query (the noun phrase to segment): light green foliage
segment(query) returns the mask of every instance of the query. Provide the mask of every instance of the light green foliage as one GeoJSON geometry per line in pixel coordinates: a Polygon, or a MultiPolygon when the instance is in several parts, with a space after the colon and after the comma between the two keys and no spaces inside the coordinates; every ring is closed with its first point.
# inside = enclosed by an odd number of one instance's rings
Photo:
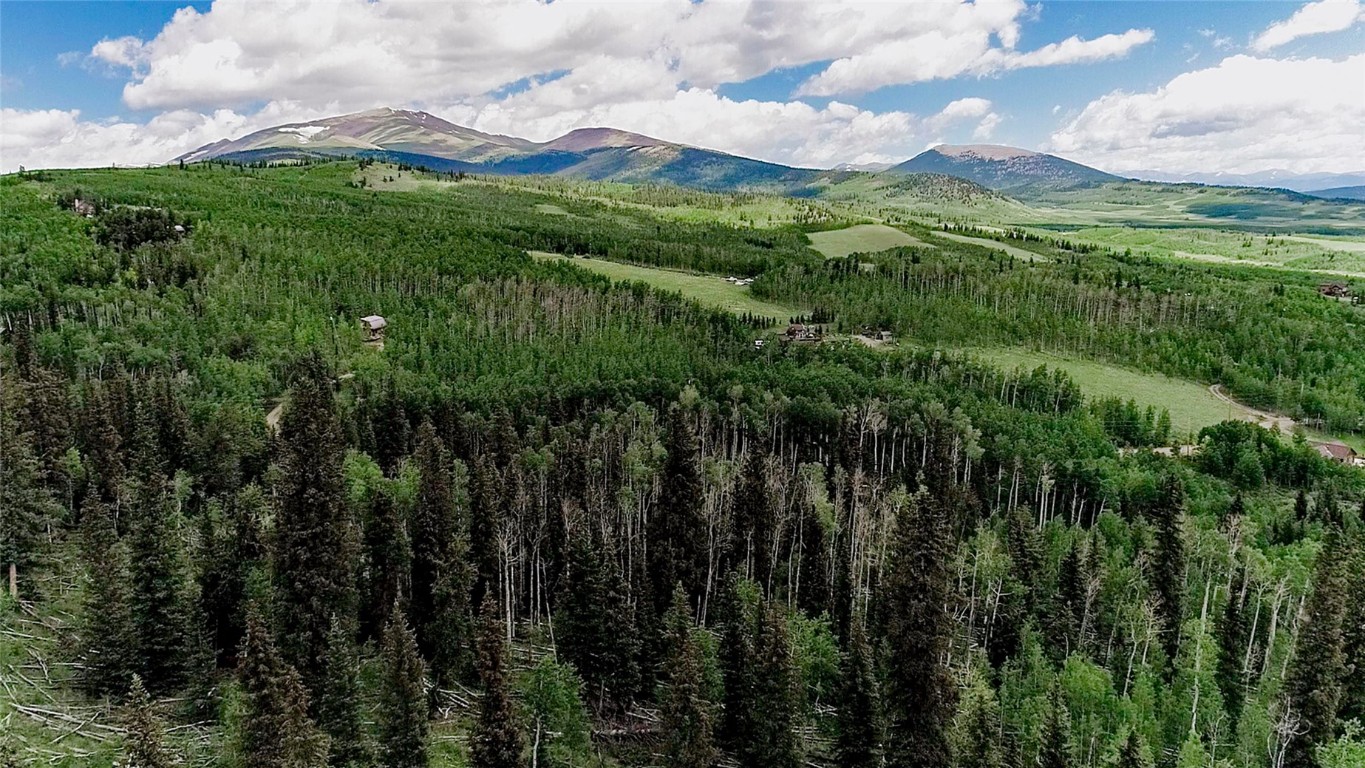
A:
{"type": "Polygon", "coordinates": [[[581,697],[582,682],[570,666],[556,662],[551,656],[546,656],[519,679],[517,687],[526,712],[524,720],[529,729],[528,743],[534,751],[538,764],[552,766],[581,766],[589,756],[590,730],[588,716],[581,697]]]}
{"type": "Polygon", "coordinates": [[[1365,763],[1365,738],[1362,734],[1363,730],[1359,721],[1353,720],[1346,723],[1340,736],[1332,742],[1318,747],[1317,759],[1321,768],[1357,768],[1365,763]]]}
{"type": "Polygon", "coordinates": [[[811,618],[799,613],[792,613],[789,622],[792,649],[801,689],[806,700],[810,705],[827,703],[835,691],[839,677],[839,649],[837,640],[826,617],[811,618]]]}

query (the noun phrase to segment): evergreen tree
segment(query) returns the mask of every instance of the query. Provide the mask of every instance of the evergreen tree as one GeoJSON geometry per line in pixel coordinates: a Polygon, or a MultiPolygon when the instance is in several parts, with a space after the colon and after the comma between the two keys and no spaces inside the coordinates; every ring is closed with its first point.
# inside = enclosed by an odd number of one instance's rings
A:
{"type": "Polygon", "coordinates": [[[471,486],[469,520],[469,559],[473,569],[470,605],[481,605],[484,597],[490,590],[496,592],[500,569],[497,537],[500,523],[503,517],[504,493],[502,473],[489,455],[482,453],[475,458],[471,486]]]}
{"type": "Polygon", "coordinates": [[[186,680],[195,634],[193,622],[194,614],[188,588],[187,565],[180,536],[173,523],[173,503],[165,479],[155,474],[142,482],[132,529],[130,550],[132,579],[131,598],[131,613],[138,644],[137,667],[150,691],[168,693],[186,680]]]}
{"type": "Polygon", "coordinates": [[[498,611],[491,595],[486,595],[480,610],[478,639],[479,671],[484,693],[479,703],[477,719],[471,739],[471,768],[519,768],[522,764],[523,739],[508,692],[505,676],[505,646],[502,625],[498,618],[498,611]]]}
{"type": "Polygon", "coordinates": [[[361,617],[362,637],[380,639],[390,619],[390,615],[395,606],[406,611],[410,608],[408,599],[412,592],[411,579],[413,563],[413,551],[402,515],[387,487],[381,487],[371,495],[363,527],[364,551],[364,584],[361,591],[364,601],[361,617]]]}
{"type": "Polygon", "coordinates": [[[243,647],[239,654],[239,674],[245,702],[239,736],[241,754],[245,763],[253,768],[320,768],[326,764],[327,740],[316,728],[308,715],[308,694],[297,671],[285,662],[276,648],[270,631],[258,614],[252,610],[248,615],[243,647]]]}
{"type": "Polygon", "coordinates": [[[751,437],[749,450],[742,471],[731,517],[731,535],[728,560],[741,575],[754,581],[770,591],[771,552],[776,526],[776,509],[769,488],[767,453],[761,446],[761,439],[751,437]]]}
{"type": "Polygon", "coordinates": [[[419,486],[413,517],[413,611],[420,647],[432,663],[432,673],[439,686],[467,676],[471,660],[466,652],[470,638],[469,594],[471,585],[464,526],[458,516],[452,475],[453,461],[430,421],[424,421],[418,431],[416,457],[419,473],[419,486]]]}
{"type": "Polygon", "coordinates": [[[112,515],[107,506],[92,495],[87,497],[81,516],[81,555],[86,582],[82,615],[82,654],[84,669],[81,679],[82,687],[94,694],[121,693],[129,689],[137,660],[137,637],[133,623],[129,590],[131,580],[125,546],[118,540],[112,515]]]}
{"type": "Polygon", "coordinates": [[[837,715],[835,750],[839,765],[845,768],[875,768],[880,765],[881,721],[876,678],[872,655],[860,617],[855,617],[850,628],[848,650],[842,660],[837,715]]]}
{"type": "Polygon", "coordinates": [[[139,676],[134,674],[123,716],[125,733],[125,768],[170,768],[178,763],[165,743],[164,727],[139,676]]]}
{"type": "Polygon", "coordinates": [[[757,656],[753,608],[743,591],[738,576],[732,572],[717,602],[716,611],[717,623],[721,631],[721,641],[719,647],[720,665],[723,678],[724,704],[718,736],[722,745],[731,752],[740,753],[753,730],[757,692],[757,656]]]}
{"type": "Polygon", "coordinates": [[[1037,764],[1042,768],[1069,768],[1073,763],[1073,755],[1070,740],[1070,719],[1067,707],[1061,696],[1060,686],[1054,684],[1051,697],[1051,706],[1044,722],[1037,764]]]}
{"type": "Polygon", "coordinates": [[[799,534],[800,558],[799,563],[800,575],[799,590],[796,597],[798,607],[808,615],[817,616],[831,609],[831,596],[829,544],[825,529],[814,503],[804,503],[802,507],[799,534]]]}
{"type": "Polygon", "coordinates": [[[244,633],[246,605],[249,585],[263,564],[264,552],[258,520],[268,503],[257,486],[251,485],[232,496],[224,506],[211,504],[201,516],[201,548],[199,583],[199,606],[218,665],[229,668],[237,666],[236,653],[244,633]]]}
{"type": "Polygon", "coordinates": [[[379,734],[381,750],[381,764],[387,768],[421,768],[427,765],[428,707],[424,688],[425,670],[413,635],[399,611],[395,610],[384,636],[382,651],[383,663],[379,734]]]}
{"type": "Polygon", "coordinates": [[[681,581],[690,601],[695,603],[704,593],[707,565],[707,526],[703,511],[703,490],[697,439],[688,414],[681,406],[674,406],[670,412],[661,494],[649,520],[649,564],[650,589],[654,602],[655,616],[661,616],[668,608],[673,586],[681,581]]]}
{"type": "MultiPolygon", "coordinates": [[[[19,425],[12,412],[7,392],[0,392],[0,580],[8,581],[8,570],[12,565],[21,583],[26,588],[30,583],[31,570],[40,562],[46,543],[46,533],[58,520],[60,509],[43,483],[41,463],[34,454],[30,434],[18,432],[19,425]]],[[[9,386],[9,380],[0,380],[0,390],[9,386]]]]}
{"type": "Polygon", "coordinates": [[[898,514],[882,593],[888,673],[885,703],[888,720],[887,764],[893,768],[935,768],[942,765],[950,754],[948,734],[955,706],[955,690],[943,664],[950,637],[948,605],[948,515],[942,502],[922,487],[898,514]]]}
{"type": "Polygon", "coordinates": [[[274,570],[278,607],[278,628],[282,652],[313,692],[320,683],[320,663],[326,649],[326,637],[333,615],[352,627],[356,608],[355,585],[357,544],[353,524],[345,501],[342,469],[343,447],[329,375],[320,359],[314,354],[303,361],[280,425],[274,553],[274,570]]]}
{"type": "Polygon", "coordinates": [[[321,668],[321,683],[316,706],[318,727],[329,737],[328,765],[334,768],[359,768],[368,764],[368,746],[365,741],[360,711],[359,661],[351,635],[342,622],[334,618],[328,634],[328,641],[321,668]]]}
{"type": "Polygon", "coordinates": [[[1315,764],[1315,748],[1332,741],[1342,700],[1343,684],[1347,674],[1344,623],[1347,610],[1346,578],[1343,569],[1346,563],[1342,532],[1335,526],[1329,526],[1323,548],[1315,565],[1312,590],[1305,604],[1295,647],[1295,654],[1285,679],[1286,706],[1299,720],[1299,727],[1286,745],[1284,765],[1288,768],[1312,768],[1315,764]]]}
{"type": "Polygon", "coordinates": [[[1002,741],[1000,707],[993,688],[985,680],[977,678],[969,689],[964,701],[961,747],[957,762],[958,768],[1005,768],[1005,753],[1002,741]]]}
{"type": "Polygon", "coordinates": [[[1118,758],[1115,764],[1116,768],[1151,768],[1151,763],[1147,756],[1141,735],[1135,730],[1129,730],[1120,748],[1118,758]]]}
{"type": "Polygon", "coordinates": [[[693,634],[693,620],[686,593],[680,584],[675,588],[673,605],[665,618],[666,651],[661,699],[661,726],[664,737],[663,755],[667,765],[678,768],[708,768],[714,764],[716,755],[712,740],[712,716],[703,686],[703,662],[701,649],[693,634]]]}
{"type": "Polygon", "coordinates": [[[1222,617],[1218,627],[1219,659],[1216,676],[1219,689],[1229,718],[1227,733],[1235,734],[1245,698],[1245,688],[1243,672],[1244,651],[1248,640],[1249,628],[1241,603],[1245,584],[1246,570],[1243,565],[1238,571],[1231,585],[1222,617]]]}
{"type": "Polygon", "coordinates": [[[1150,513],[1155,532],[1155,552],[1153,560],[1152,579],[1158,600],[1159,613],[1162,619],[1162,639],[1167,658],[1167,672],[1172,672],[1179,645],[1183,613],[1185,566],[1185,551],[1181,528],[1184,509],[1184,491],[1180,480],[1172,473],[1164,479],[1160,495],[1150,513]]]}
{"type": "Polygon", "coordinates": [[[624,581],[613,559],[602,554],[606,544],[593,535],[578,536],[571,545],[569,570],[560,599],[556,622],[558,645],[564,659],[571,663],[583,679],[590,706],[600,714],[614,714],[627,709],[641,682],[637,658],[639,646],[624,581]]]}
{"type": "MultiPolygon", "coordinates": [[[[1365,723],[1365,600],[1359,596],[1365,595],[1365,531],[1358,526],[1351,540],[1349,560],[1350,564],[1346,569],[1348,581],[1348,594],[1356,596],[1347,607],[1344,632],[1344,646],[1348,655],[1347,664],[1349,671],[1344,687],[1340,717],[1344,721],[1355,720],[1365,723]]],[[[1365,508],[1361,517],[1365,520],[1365,508]]]]}
{"type": "Polygon", "coordinates": [[[757,640],[757,664],[754,697],[750,704],[753,710],[749,717],[753,730],[738,755],[741,764],[758,768],[795,768],[801,764],[800,750],[795,729],[798,723],[797,679],[786,621],[776,606],[770,605],[764,613],[757,640]]]}

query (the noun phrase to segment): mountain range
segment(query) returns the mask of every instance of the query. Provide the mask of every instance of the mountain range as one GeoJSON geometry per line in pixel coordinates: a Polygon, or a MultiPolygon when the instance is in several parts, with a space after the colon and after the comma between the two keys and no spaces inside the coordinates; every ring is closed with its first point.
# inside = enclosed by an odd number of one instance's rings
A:
{"type": "MultiPolygon", "coordinates": [[[[385,108],[263,129],[234,140],[223,139],[185,154],[172,161],[195,162],[214,160],[245,162],[334,157],[366,157],[407,163],[436,171],[497,174],[547,174],[627,182],[660,182],[707,189],[753,189],[807,195],[814,188],[873,173],[884,175],[930,174],[952,176],[1016,196],[1120,182],[1125,178],[1049,154],[999,145],[937,145],[900,164],[841,165],[833,169],[797,168],[667,141],[612,128],[579,128],[547,142],[487,133],[455,124],[425,112],[385,108]]],[[[1365,174],[1321,174],[1297,178],[1296,190],[1323,197],[1357,197],[1365,174]]],[[[1255,186],[1251,177],[1220,176],[1209,181],[1168,175],[1159,181],[1255,186]]],[[[1158,174],[1137,173],[1146,179],[1158,174]]]]}

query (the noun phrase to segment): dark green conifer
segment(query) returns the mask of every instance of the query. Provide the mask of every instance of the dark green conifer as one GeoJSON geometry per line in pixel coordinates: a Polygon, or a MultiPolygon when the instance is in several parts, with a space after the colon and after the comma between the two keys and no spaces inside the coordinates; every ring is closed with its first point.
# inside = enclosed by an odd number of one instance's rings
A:
{"type": "Polygon", "coordinates": [[[742,582],[732,571],[718,599],[715,613],[721,636],[719,647],[719,659],[723,680],[724,705],[718,731],[719,741],[728,751],[739,754],[754,727],[757,665],[754,607],[742,588],[742,582]]]}
{"type": "Polygon", "coordinates": [[[278,600],[277,622],[282,653],[314,692],[320,681],[320,663],[326,647],[326,637],[333,615],[352,627],[356,609],[357,538],[345,499],[342,466],[344,448],[331,387],[331,378],[321,360],[315,354],[303,360],[280,426],[273,572],[278,600]]]}
{"type": "Polygon", "coordinates": [[[1304,607],[1293,658],[1285,680],[1286,708],[1299,720],[1299,726],[1286,746],[1284,765],[1288,768],[1311,768],[1316,765],[1315,749],[1330,742],[1333,738],[1342,701],[1343,686],[1347,673],[1344,622],[1347,612],[1347,580],[1344,572],[1346,551],[1341,529],[1329,524],[1322,550],[1315,565],[1312,587],[1304,607]]]}
{"type": "Polygon", "coordinates": [[[158,693],[170,692],[186,681],[196,634],[187,567],[181,535],[173,522],[174,508],[167,481],[157,474],[140,481],[130,539],[131,589],[131,614],[137,642],[137,668],[149,690],[158,693]]]}
{"type": "Polygon", "coordinates": [[[505,668],[506,662],[503,626],[493,599],[490,595],[485,597],[480,610],[478,640],[479,674],[483,688],[483,695],[479,702],[477,719],[471,739],[471,768],[521,768],[524,741],[508,691],[505,668]]]}
{"type": "Polygon", "coordinates": [[[408,531],[400,511],[386,487],[381,487],[372,494],[363,526],[364,552],[361,623],[362,637],[378,640],[387,626],[395,605],[407,613],[411,608],[408,597],[412,594],[411,578],[413,554],[408,531]]]}
{"type": "Polygon", "coordinates": [[[661,616],[668,608],[673,587],[681,581],[691,601],[698,601],[705,588],[707,527],[703,511],[703,489],[697,439],[688,413],[679,405],[671,409],[666,440],[666,457],[659,500],[649,518],[649,582],[656,616],[661,616]]]}
{"type": "Polygon", "coordinates": [[[661,725],[664,741],[663,753],[666,764],[674,768],[710,768],[715,762],[716,754],[712,738],[713,723],[710,703],[705,699],[702,650],[693,634],[693,620],[686,593],[680,583],[674,590],[674,602],[665,618],[666,650],[661,699],[661,725]]]}
{"type": "Polygon", "coordinates": [[[1217,684],[1229,718],[1227,733],[1235,734],[1245,698],[1245,684],[1243,672],[1243,664],[1249,629],[1247,620],[1242,610],[1242,603],[1246,572],[1245,567],[1240,567],[1229,589],[1227,602],[1218,626],[1219,658],[1217,669],[1217,684]]]}
{"type": "Polygon", "coordinates": [[[424,689],[425,669],[413,635],[401,613],[395,609],[384,637],[382,650],[383,672],[379,712],[380,724],[379,731],[381,763],[386,768],[423,768],[427,765],[428,703],[424,689]]]}
{"type": "Polygon", "coordinates": [[[130,589],[131,580],[126,549],[118,539],[111,512],[95,495],[86,498],[81,515],[81,557],[86,579],[81,634],[83,667],[81,686],[95,695],[121,693],[129,689],[137,660],[137,638],[132,619],[130,589]]]}
{"type": "Polygon", "coordinates": [[[1151,768],[1152,764],[1146,753],[1141,735],[1134,730],[1130,730],[1121,745],[1117,761],[1116,768],[1151,768]]]}
{"type": "Polygon", "coordinates": [[[1070,718],[1068,709],[1060,694],[1060,686],[1054,685],[1051,697],[1051,704],[1042,731],[1038,759],[1038,768],[1070,768],[1073,764],[1073,755],[1070,739],[1070,718]]]}
{"type": "Polygon", "coordinates": [[[284,660],[276,648],[271,632],[254,609],[248,615],[243,647],[239,654],[239,676],[245,701],[239,735],[239,750],[244,762],[252,768],[320,768],[325,765],[328,748],[326,737],[318,731],[308,714],[308,693],[297,671],[284,660]]]}
{"type": "Polygon", "coordinates": [[[134,674],[123,714],[123,726],[125,730],[125,768],[171,768],[179,763],[166,745],[164,726],[140,677],[134,674]]]}
{"type": "MultiPolygon", "coordinates": [[[[412,604],[415,628],[424,655],[431,660],[433,675],[439,686],[467,676],[471,659],[466,651],[470,643],[469,593],[471,584],[464,527],[457,514],[452,475],[453,461],[431,423],[425,420],[418,431],[416,457],[419,473],[418,495],[413,513],[412,566],[412,604]]],[[[386,559],[397,560],[401,552],[387,553],[386,559]]]]}
{"type": "Polygon", "coordinates": [[[955,707],[955,688],[943,664],[950,638],[948,606],[948,515],[943,503],[922,487],[898,514],[882,594],[888,674],[884,700],[888,723],[886,758],[890,768],[938,768],[950,757],[949,731],[955,707]]]}
{"type": "Polygon", "coordinates": [[[742,765],[750,765],[756,768],[795,768],[801,764],[801,753],[795,729],[798,724],[799,708],[796,670],[792,656],[787,622],[776,606],[768,606],[759,627],[754,697],[750,704],[753,710],[749,717],[753,730],[745,746],[737,755],[742,765]]]}
{"type": "Polygon", "coordinates": [[[1182,483],[1173,473],[1164,478],[1161,494],[1149,513],[1155,532],[1155,548],[1151,578],[1158,601],[1158,610],[1162,620],[1162,637],[1167,659],[1166,671],[1172,672],[1179,646],[1185,587],[1185,551],[1182,529],[1184,510],[1184,492],[1182,483]]]}
{"type": "Polygon", "coordinates": [[[876,768],[880,766],[881,724],[880,705],[872,653],[867,641],[861,617],[855,617],[850,628],[848,648],[841,663],[835,747],[838,764],[844,768],[876,768]]]}
{"type": "Polygon", "coordinates": [[[321,668],[321,682],[316,707],[318,727],[329,737],[328,765],[334,768],[361,768],[368,765],[368,746],[362,726],[360,708],[359,662],[354,642],[348,629],[341,621],[334,619],[328,634],[328,641],[321,668]]]}
{"type": "Polygon", "coordinates": [[[628,707],[640,685],[638,658],[639,645],[632,612],[625,590],[625,583],[613,558],[602,553],[607,545],[595,536],[583,532],[571,543],[570,564],[559,603],[556,621],[556,632],[560,651],[564,659],[573,664],[584,682],[585,696],[590,707],[602,715],[619,713],[628,707]]]}

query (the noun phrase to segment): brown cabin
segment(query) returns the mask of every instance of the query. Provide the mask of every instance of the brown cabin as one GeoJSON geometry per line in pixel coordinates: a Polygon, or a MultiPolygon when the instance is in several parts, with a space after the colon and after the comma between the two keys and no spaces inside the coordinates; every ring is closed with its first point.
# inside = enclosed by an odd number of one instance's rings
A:
{"type": "Polygon", "coordinates": [[[1329,443],[1323,443],[1316,445],[1316,450],[1323,458],[1340,463],[1347,464],[1352,464],[1357,462],[1358,454],[1350,446],[1340,443],[1333,442],[1329,443]]]}
{"type": "Polygon", "coordinates": [[[1350,289],[1345,283],[1323,283],[1318,286],[1318,291],[1320,295],[1332,298],[1351,298],[1351,293],[1350,289]]]}
{"type": "Polygon", "coordinates": [[[372,315],[360,318],[360,324],[362,331],[365,335],[365,341],[368,343],[383,342],[384,338],[384,333],[388,323],[384,317],[377,315],[372,315]]]}
{"type": "Polygon", "coordinates": [[[786,341],[809,342],[816,342],[821,340],[823,336],[823,330],[817,326],[798,323],[793,323],[789,325],[785,335],[786,341]]]}

